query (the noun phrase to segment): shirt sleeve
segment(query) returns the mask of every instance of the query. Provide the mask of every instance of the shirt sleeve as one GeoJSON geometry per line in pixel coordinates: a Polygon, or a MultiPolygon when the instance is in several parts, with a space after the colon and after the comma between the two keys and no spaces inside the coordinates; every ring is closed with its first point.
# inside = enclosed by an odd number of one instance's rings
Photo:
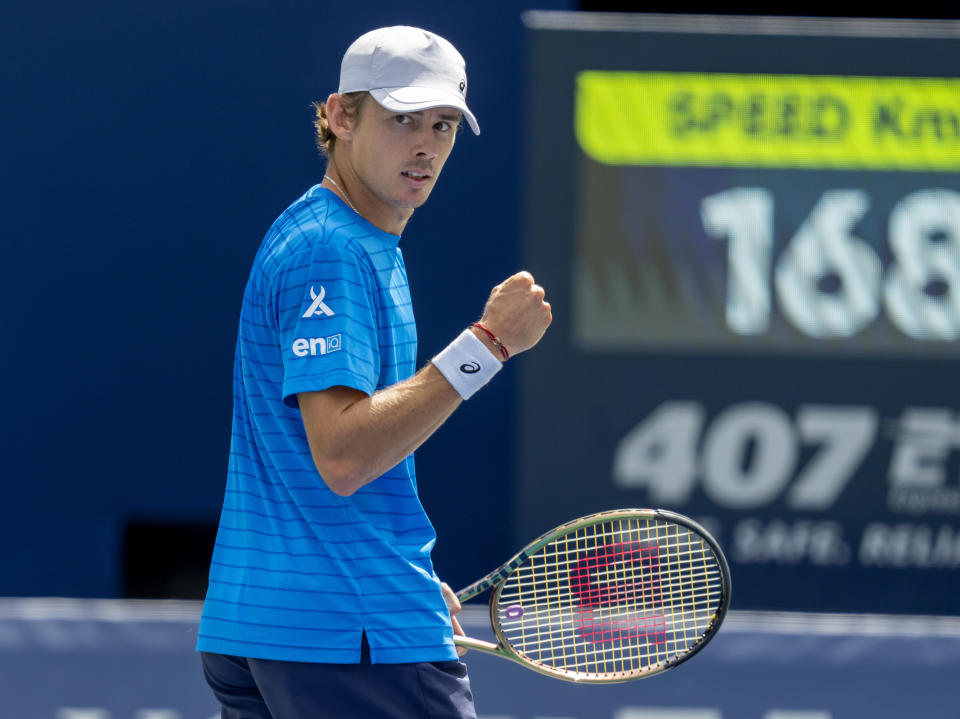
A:
{"type": "Polygon", "coordinates": [[[283,369],[282,393],[284,404],[297,407],[296,393],[323,390],[335,386],[347,386],[371,395],[376,389],[380,368],[375,299],[375,275],[363,256],[347,247],[316,244],[307,262],[294,263],[279,274],[275,288],[283,369]]]}

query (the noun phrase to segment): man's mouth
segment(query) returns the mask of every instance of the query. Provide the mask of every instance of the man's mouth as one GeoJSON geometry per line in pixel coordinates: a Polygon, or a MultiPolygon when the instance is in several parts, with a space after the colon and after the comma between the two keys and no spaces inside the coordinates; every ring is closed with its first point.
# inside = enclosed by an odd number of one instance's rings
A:
{"type": "Polygon", "coordinates": [[[426,173],[415,170],[409,170],[401,172],[401,174],[406,177],[419,181],[429,179],[430,175],[426,173]]]}

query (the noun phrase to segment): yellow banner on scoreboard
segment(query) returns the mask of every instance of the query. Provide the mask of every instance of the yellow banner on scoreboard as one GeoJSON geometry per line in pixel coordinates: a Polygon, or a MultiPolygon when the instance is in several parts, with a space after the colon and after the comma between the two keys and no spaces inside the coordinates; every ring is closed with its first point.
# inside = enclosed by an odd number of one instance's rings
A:
{"type": "Polygon", "coordinates": [[[575,128],[578,142],[586,154],[601,163],[615,165],[645,165],[898,170],[960,170],[960,79],[936,78],[587,71],[576,76],[575,128]]]}

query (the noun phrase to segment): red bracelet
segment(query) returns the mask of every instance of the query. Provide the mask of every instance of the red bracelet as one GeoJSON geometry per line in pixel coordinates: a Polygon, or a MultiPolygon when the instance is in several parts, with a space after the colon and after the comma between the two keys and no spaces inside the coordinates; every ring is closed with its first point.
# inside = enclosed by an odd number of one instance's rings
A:
{"type": "Polygon", "coordinates": [[[507,349],[499,339],[488,329],[478,322],[474,322],[473,326],[478,328],[485,332],[489,338],[499,350],[505,362],[509,358],[509,353],[507,349]]]}

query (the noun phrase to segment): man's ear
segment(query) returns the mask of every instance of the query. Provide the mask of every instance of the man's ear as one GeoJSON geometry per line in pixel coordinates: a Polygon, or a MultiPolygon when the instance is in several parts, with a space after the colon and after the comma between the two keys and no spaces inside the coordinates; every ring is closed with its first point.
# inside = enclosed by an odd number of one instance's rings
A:
{"type": "Polygon", "coordinates": [[[328,96],[326,103],[328,125],[338,140],[345,141],[350,141],[352,138],[352,124],[351,120],[345,111],[342,101],[342,95],[334,93],[328,96]]]}

